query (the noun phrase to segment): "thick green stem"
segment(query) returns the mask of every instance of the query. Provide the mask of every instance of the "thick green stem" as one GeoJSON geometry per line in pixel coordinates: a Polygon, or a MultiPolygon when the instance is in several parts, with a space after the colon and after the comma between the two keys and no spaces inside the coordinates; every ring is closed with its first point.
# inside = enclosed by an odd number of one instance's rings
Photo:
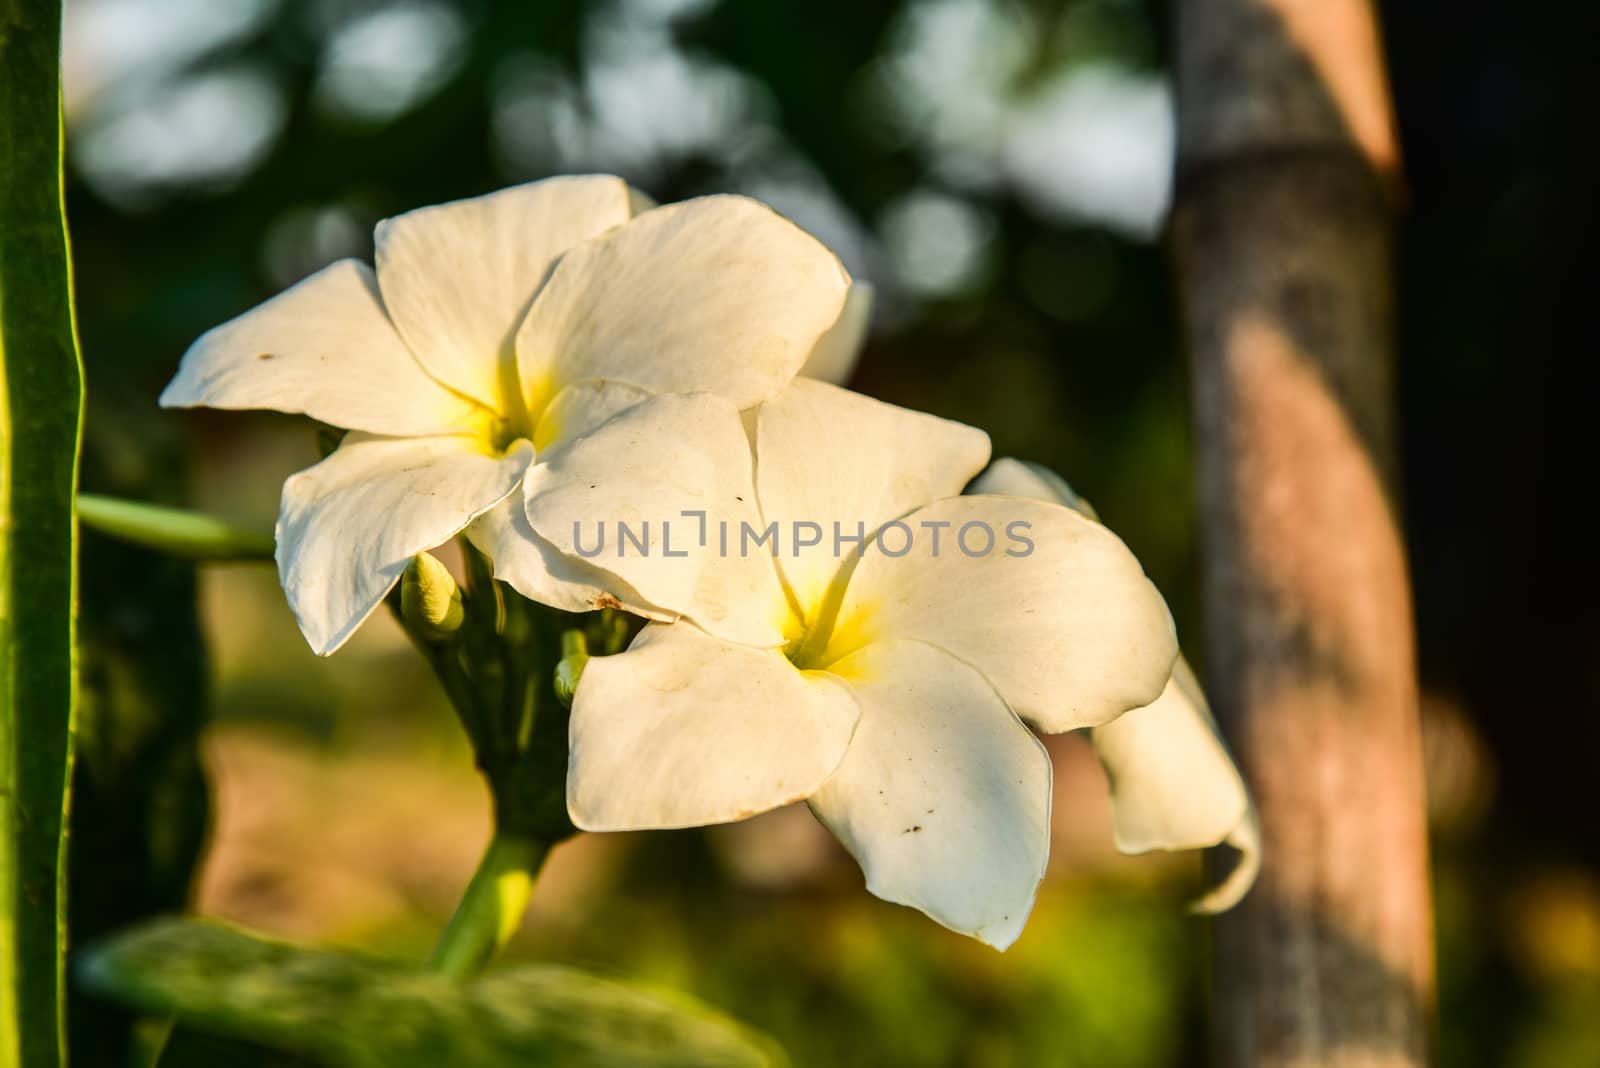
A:
{"type": "Polygon", "coordinates": [[[430,969],[457,978],[466,978],[480,971],[509,940],[519,926],[529,900],[534,879],[550,848],[544,841],[496,831],[455,912],[435,946],[429,962],[430,969]]]}
{"type": "Polygon", "coordinates": [[[70,791],[78,671],[75,654],[77,559],[73,503],[80,447],[82,380],[72,301],[71,258],[62,202],[60,72],[62,8],[59,0],[0,0],[0,1067],[53,1068],[64,1063],[65,817],[70,791]]]}

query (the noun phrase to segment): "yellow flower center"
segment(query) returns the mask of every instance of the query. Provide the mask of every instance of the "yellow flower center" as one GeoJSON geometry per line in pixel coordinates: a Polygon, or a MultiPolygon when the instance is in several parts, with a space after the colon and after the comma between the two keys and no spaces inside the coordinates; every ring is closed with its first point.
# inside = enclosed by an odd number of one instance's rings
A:
{"type": "Polygon", "coordinates": [[[482,406],[468,430],[478,438],[484,453],[493,456],[502,456],[520,440],[529,440],[538,451],[543,451],[559,436],[559,428],[555,420],[548,418],[553,389],[547,381],[525,386],[520,379],[514,357],[503,354],[498,364],[497,403],[493,408],[482,406]]]}
{"type": "Polygon", "coordinates": [[[825,590],[805,604],[794,595],[788,582],[783,583],[790,611],[786,635],[790,638],[783,651],[786,657],[800,670],[820,670],[866,644],[866,615],[857,604],[848,615],[841,614],[849,581],[860,558],[852,555],[843,559],[825,590]]]}

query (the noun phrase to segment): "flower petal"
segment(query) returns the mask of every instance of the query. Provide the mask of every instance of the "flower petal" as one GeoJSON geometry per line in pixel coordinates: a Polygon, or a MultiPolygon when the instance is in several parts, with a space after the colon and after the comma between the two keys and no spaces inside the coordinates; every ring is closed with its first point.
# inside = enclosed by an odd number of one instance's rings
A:
{"type": "Polygon", "coordinates": [[[845,538],[874,532],[880,525],[940,498],[957,495],[989,459],[989,438],[984,432],[963,424],[895,406],[822,382],[797,379],[786,391],[757,410],[757,490],[764,519],[778,522],[784,542],[779,564],[800,604],[809,610],[818,606],[841,562],[859,554],[860,544],[834,540],[836,528],[845,538]],[[811,524],[804,533],[821,539],[814,547],[799,550],[799,524],[811,524]]]}
{"type": "Polygon", "coordinates": [[[621,178],[597,175],[554,178],[516,186],[487,195],[418,209],[380,222],[375,230],[377,273],[384,299],[399,331],[424,366],[442,382],[503,412],[500,375],[510,364],[511,340],[524,314],[556,259],[569,248],[627,222],[632,212],[630,190],[621,178]]]}
{"type": "Polygon", "coordinates": [[[997,459],[975,480],[967,492],[973,495],[996,495],[1026,497],[1062,504],[1091,519],[1098,520],[1098,515],[1090,503],[1078,494],[1059,474],[1041,465],[1008,457],[997,459]]]}
{"type": "Polygon", "coordinates": [[[517,360],[533,406],[566,385],[588,378],[614,379],[658,393],[707,391],[722,394],[742,410],[774,396],[795,375],[824,332],[839,318],[850,280],[836,258],[814,238],[756,201],[736,196],[710,196],[653,209],[602,238],[578,246],[564,255],[532,306],[516,339],[517,360]]]}
{"type": "Polygon", "coordinates": [[[734,821],[807,797],[833,772],[843,757],[860,713],[847,687],[823,673],[798,671],[779,652],[756,650],[719,641],[687,623],[647,625],[624,654],[588,660],[575,696],[570,726],[568,808],[575,825],[588,830],[659,829],[734,821]]]}
{"type": "Polygon", "coordinates": [[[549,451],[530,471],[525,485],[527,516],[534,530],[563,553],[578,556],[620,578],[649,603],[691,619],[716,636],[756,647],[781,645],[789,612],[768,548],[746,546],[741,527],[759,532],[748,440],[738,414],[728,401],[710,394],[659,395],[620,413],[590,433],[549,451]],[[634,540],[624,539],[623,525],[634,540]]]}
{"type": "Polygon", "coordinates": [[[313,650],[323,656],[337,650],[381,602],[415,554],[443,543],[515,489],[532,456],[531,447],[522,442],[502,457],[490,457],[477,450],[472,439],[460,437],[397,439],[351,434],[332,456],[286,480],[277,528],[277,561],[290,607],[313,650]]]}
{"type": "MultiPolygon", "coordinates": [[[[1165,689],[1154,703],[1131,711],[1090,731],[1092,740],[1111,783],[1115,840],[1123,853],[1200,848],[1227,842],[1242,854],[1227,877],[1192,906],[1196,912],[1215,913],[1233,907],[1251,887],[1261,866],[1259,827],[1244,784],[1223,743],[1202,691],[1186,660],[1180,654],[1165,689]]],[[[1012,495],[1062,503],[1090,519],[1098,519],[1092,506],[1055,472],[1037,464],[1001,457],[975,481],[969,493],[1012,495]]]]}
{"type": "Polygon", "coordinates": [[[849,684],[861,705],[861,720],[840,769],[810,798],[811,808],[862,865],[869,891],[883,899],[917,908],[945,926],[1005,950],[1022,931],[1048,858],[1052,767],[1043,747],[978,672],[945,652],[921,642],[899,641],[870,645],[830,668],[849,684]]]}
{"type": "Polygon", "coordinates": [[[1191,912],[1203,915],[1213,915],[1229,910],[1241,901],[1253,886],[1260,872],[1262,863],[1261,831],[1257,812],[1252,805],[1237,826],[1230,831],[1223,841],[1239,854],[1239,858],[1232,869],[1210,890],[1190,905],[1191,912]]]}
{"type": "Polygon", "coordinates": [[[819,339],[800,371],[801,376],[842,386],[853,374],[859,360],[870,325],[874,291],[869,283],[854,282],[849,289],[843,309],[834,324],[819,339]]]}
{"type": "MultiPolygon", "coordinates": [[[[1091,731],[1094,747],[1111,783],[1115,842],[1124,853],[1204,848],[1225,842],[1251,820],[1251,805],[1245,786],[1221,739],[1202,692],[1187,662],[1181,656],[1163,693],[1154,703],[1131,711],[1091,731]]],[[[1247,880],[1237,896],[1249,887],[1247,880]]]]}
{"type": "Polygon", "coordinates": [[[905,532],[888,525],[851,576],[835,630],[822,664],[873,641],[913,637],[936,645],[978,668],[1017,712],[1037,729],[1052,733],[1100,724],[1155,700],[1164,688],[1177,652],[1173,623],[1165,603],[1124,544],[1104,527],[1060,505],[1013,497],[975,496],[940,500],[904,518],[905,532]],[[942,524],[942,539],[935,549],[930,524],[942,524]],[[886,554],[910,546],[898,559],[886,554]]]}
{"type": "Polygon", "coordinates": [[[542,413],[535,431],[534,443],[538,452],[543,453],[564,442],[571,441],[588,433],[621,412],[650,398],[653,394],[638,387],[610,380],[590,379],[575,383],[561,390],[542,413]]]}
{"type": "Polygon", "coordinates": [[[672,621],[677,617],[650,604],[618,577],[579,558],[562,553],[534,531],[528,521],[520,494],[511,496],[477,518],[465,531],[466,537],[492,561],[494,578],[507,583],[526,598],[565,611],[579,613],[605,608],[621,608],[649,619],[672,621]]]}
{"type": "Polygon", "coordinates": [[[208,407],[228,409],[265,409],[304,414],[342,428],[402,436],[449,433],[482,409],[431,380],[402,341],[385,313],[371,269],[354,260],[341,260],[320,271],[259,306],[207,332],[186,351],[176,375],[160,396],[162,407],[208,407]]]}

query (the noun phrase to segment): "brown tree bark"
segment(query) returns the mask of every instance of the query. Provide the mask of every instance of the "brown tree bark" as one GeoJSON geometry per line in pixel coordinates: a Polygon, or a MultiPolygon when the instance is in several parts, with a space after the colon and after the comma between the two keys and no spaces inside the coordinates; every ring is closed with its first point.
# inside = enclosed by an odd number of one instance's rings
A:
{"type": "Polygon", "coordinates": [[[1221,1065],[1272,1068],[1415,1066],[1426,1062],[1432,999],[1432,943],[1410,592],[1394,492],[1391,218],[1397,155],[1377,33],[1369,0],[1178,0],[1174,6],[1180,153],[1172,237],[1192,371],[1211,694],[1260,809],[1265,864],[1254,892],[1216,925],[1216,1028],[1221,1065]]]}

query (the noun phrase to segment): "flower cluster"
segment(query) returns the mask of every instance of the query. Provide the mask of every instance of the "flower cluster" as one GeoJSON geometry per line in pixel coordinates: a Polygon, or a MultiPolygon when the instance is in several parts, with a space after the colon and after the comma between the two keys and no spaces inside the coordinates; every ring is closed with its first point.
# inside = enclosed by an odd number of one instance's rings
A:
{"type": "MultiPolygon", "coordinates": [[[[461,533],[493,563],[494,576],[531,600],[568,612],[617,607],[648,621],[623,653],[589,659],[572,697],[566,791],[571,821],[590,831],[680,827],[730,821],[803,799],[863,866],[870,891],[1003,949],[1020,933],[1048,859],[1052,768],[1036,734],[1089,728],[1112,782],[1118,842],[1127,851],[1232,843],[1255,856],[1250,804],[1178,650],[1169,611],[1130,551],[1054,477],[1006,459],[991,465],[988,436],[976,429],[840,389],[865,332],[869,295],[815,239],[754,200],[719,195],[658,207],[616,177],[555,178],[402,215],[378,225],[375,268],[342,260],[197,341],[161,399],[164,405],[297,411],[349,431],[331,456],[286,481],[277,533],[279,572],[293,613],[317,653],[335,651],[385,598],[415,557],[461,533]],[[693,516],[667,551],[623,551],[622,534],[693,516]],[[756,551],[728,551],[727,531],[795,532],[756,551]],[[594,530],[616,532],[613,551],[595,550],[594,530]]],[[[1206,903],[1225,907],[1249,886],[1249,863],[1206,903]]]]}

